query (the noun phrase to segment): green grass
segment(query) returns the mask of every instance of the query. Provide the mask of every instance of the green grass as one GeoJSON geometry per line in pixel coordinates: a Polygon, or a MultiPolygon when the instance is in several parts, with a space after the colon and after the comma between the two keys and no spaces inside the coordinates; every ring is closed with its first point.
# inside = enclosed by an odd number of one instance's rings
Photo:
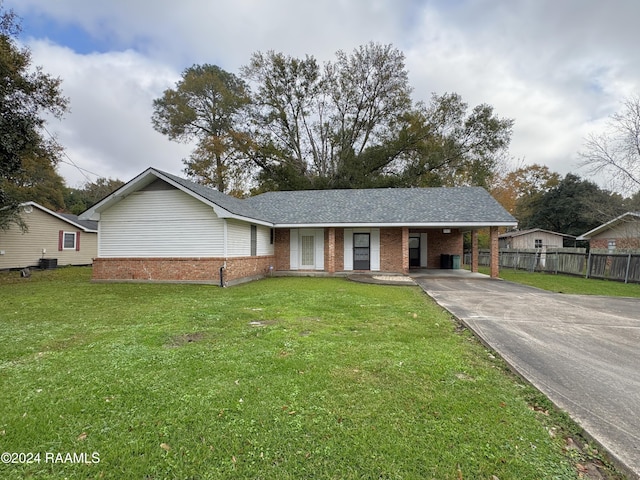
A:
{"type": "MultiPolygon", "coordinates": [[[[640,297],[640,284],[628,283],[607,280],[593,279],[568,275],[543,273],[539,272],[529,272],[522,270],[506,269],[500,269],[500,278],[506,280],[531,286],[558,293],[573,294],[614,296],[633,297],[640,297]]],[[[486,267],[481,267],[480,272],[489,274],[489,269],[486,267]]]]}
{"type": "Polygon", "coordinates": [[[15,272],[0,275],[0,452],[40,452],[40,464],[0,464],[0,478],[177,479],[261,478],[410,479],[578,479],[575,464],[583,458],[565,450],[565,436],[575,429],[565,415],[555,412],[541,395],[511,375],[501,362],[417,288],[357,284],[341,279],[275,278],[226,289],[203,285],[91,284],[89,269],[68,268],[34,273],[32,279],[19,279],[15,272]],[[99,464],[52,463],[45,453],[98,454],[99,464]]]}

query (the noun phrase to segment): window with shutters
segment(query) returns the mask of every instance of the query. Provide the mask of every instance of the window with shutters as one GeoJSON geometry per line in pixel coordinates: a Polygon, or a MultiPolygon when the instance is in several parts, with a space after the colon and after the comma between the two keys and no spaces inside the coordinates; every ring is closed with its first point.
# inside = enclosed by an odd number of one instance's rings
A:
{"type": "Polygon", "coordinates": [[[64,232],[63,237],[63,249],[66,250],[75,250],[76,248],[76,232],[64,232]]]}

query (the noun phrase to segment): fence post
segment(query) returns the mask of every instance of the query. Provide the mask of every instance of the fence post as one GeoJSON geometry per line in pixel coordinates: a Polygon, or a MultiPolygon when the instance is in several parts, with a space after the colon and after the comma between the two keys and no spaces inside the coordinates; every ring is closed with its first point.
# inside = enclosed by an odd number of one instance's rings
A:
{"type": "Polygon", "coordinates": [[[627,263],[625,275],[625,284],[628,283],[629,274],[631,261],[631,253],[629,253],[627,263]]]}
{"type": "Polygon", "coordinates": [[[588,255],[587,263],[586,274],[585,278],[589,278],[590,274],[591,264],[591,250],[588,255]]]}

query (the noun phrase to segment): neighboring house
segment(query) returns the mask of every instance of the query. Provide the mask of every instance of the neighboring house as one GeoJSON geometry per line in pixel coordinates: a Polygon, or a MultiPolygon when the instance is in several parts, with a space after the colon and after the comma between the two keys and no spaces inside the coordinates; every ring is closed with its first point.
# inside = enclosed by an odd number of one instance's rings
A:
{"type": "Polygon", "coordinates": [[[516,250],[533,249],[563,248],[565,239],[575,241],[576,237],[569,235],[536,228],[534,229],[512,231],[499,235],[499,245],[500,249],[512,249],[516,250]]]}
{"type": "Polygon", "coordinates": [[[611,252],[618,250],[640,250],[640,212],[628,212],[609,221],[578,237],[578,240],[588,240],[591,249],[605,249],[611,252]]]}
{"type": "Polygon", "coordinates": [[[270,192],[246,199],[238,199],[167,173],[150,168],[83,213],[80,218],[99,221],[99,248],[93,275],[94,280],[140,280],[217,282],[223,272],[225,281],[234,282],[263,276],[272,271],[319,272],[328,274],[359,271],[407,272],[412,268],[440,268],[441,255],[463,255],[463,232],[471,231],[475,254],[472,267],[477,269],[477,229],[490,228],[492,244],[492,275],[498,276],[498,227],[514,227],[517,221],[481,187],[329,190],[270,192]]]}
{"type": "Polygon", "coordinates": [[[51,266],[76,265],[90,265],[97,254],[97,222],[80,220],[74,215],[56,213],[34,202],[27,202],[21,205],[22,211],[21,216],[28,229],[25,233],[17,225],[13,225],[6,231],[0,231],[0,269],[10,269],[30,267],[45,265],[51,266]]]}

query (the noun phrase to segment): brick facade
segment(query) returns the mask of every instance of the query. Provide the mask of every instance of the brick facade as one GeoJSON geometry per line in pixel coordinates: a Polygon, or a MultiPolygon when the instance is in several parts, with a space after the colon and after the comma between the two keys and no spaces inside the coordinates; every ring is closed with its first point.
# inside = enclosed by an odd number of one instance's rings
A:
{"type": "MultiPolygon", "coordinates": [[[[218,284],[220,280],[220,268],[226,263],[225,280],[228,285],[251,279],[263,277],[270,273],[270,268],[277,271],[290,271],[290,229],[276,229],[274,235],[274,256],[219,258],[98,258],[94,260],[93,280],[192,282],[197,282],[218,284]]],[[[406,227],[380,228],[380,270],[386,272],[408,273],[409,269],[408,243],[409,233],[427,233],[428,249],[427,268],[440,268],[440,255],[444,253],[463,255],[463,237],[461,232],[453,228],[449,234],[442,233],[442,229],[410,229],[406,227]]],[[[325,272],[332,273],[344,271],[344,228],[326,228],[324,238],[325,272]]]]}
{"type": "Polygon", "coordinates": [[[269,273],[276,260],[276,256],[258,256],[256,257],[209,258],[95,258],[93,266],[93,280],[150,281],[220,283],[220,268],[227,263],[224,275],[226,283],[232,284],[251,279],[264,277],[269,273]]]}
{"type": "Polygon", "coordinates": [[[391,272],[403,272],[402,233],[402,228],[380,228],[380,267],[382,271],[391,272]]]}
{"type": "Polygon", "coordinates": [[[615,250],[636,250],[640,249],[640,238],[592,238],[589,243],[591,249],[602,249],[609,250],[609,240],[615,240],[615,250]]]}
{"type": "Polygon", "coordinates": [[[461,255],[462,257],[464,248],[463,235],[458,229],[450,229],[450,233],[443,233],[443,229],[419,230],[412,229],[410,233],[419,233],[426,232],[428,245],[427,252],[427,268],[438,269],[440,268],[442,254],[461,255]]]}

